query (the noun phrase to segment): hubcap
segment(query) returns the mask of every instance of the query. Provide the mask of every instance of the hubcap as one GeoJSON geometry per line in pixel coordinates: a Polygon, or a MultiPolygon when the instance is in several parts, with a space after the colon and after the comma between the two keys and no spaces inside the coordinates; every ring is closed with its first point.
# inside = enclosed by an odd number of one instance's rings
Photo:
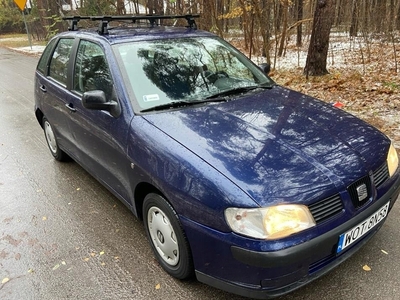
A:
{"type": "Polygon", "coordinates": [[[148,226],[151,240],[156,249],[158,253],[165,262],[171,266],[177,265],[179,261],[179,251],[178,244],[174,230],[168,218],[163,211],[156,207],[151,207],[148,212],[148,226]]]}
{"type": "Polygon", "coordinates": [[[54,153],[58,152],[57,151],[57,145],[54,133],[53,132],[51,125],[46,121],[44,125],[45,134],[47,143],[48,143],[50,150],[54,153]]]}

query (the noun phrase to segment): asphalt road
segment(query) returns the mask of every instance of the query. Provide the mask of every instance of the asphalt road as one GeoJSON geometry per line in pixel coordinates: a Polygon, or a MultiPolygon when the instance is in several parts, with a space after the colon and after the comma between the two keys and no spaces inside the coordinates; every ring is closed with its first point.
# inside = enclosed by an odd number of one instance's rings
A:
{"type": "MultiPolygon", "coordinates": [[[[38,299],[42,300],[69,299],[246,299],[204,285],[194,280],[183,282],[173,279],[162,270],[153,257],[147,242],[142,224],[112,195],[76,163],[57,163],[52,157],[45,143],[43,133],[34,116],[33,109],[33,77],[38,58],[25,55],[0,48],[0,300],[38,299]]],[[[310,299],[400,299],[400,204],[397,203],[380,231],[363,249],[329,274],[279,300],[310,299]],[[370,271],[362,269],[367,265],[370,271]]]]}

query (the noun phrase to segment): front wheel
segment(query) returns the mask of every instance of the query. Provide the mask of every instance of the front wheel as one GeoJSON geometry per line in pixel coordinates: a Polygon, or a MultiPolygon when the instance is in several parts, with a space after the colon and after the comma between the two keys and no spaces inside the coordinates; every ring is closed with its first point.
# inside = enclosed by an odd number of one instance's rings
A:
{"type": "Polygon", "coordinates": [[[183,231],[182,226],[175,211],[169,203],[164,198],[157,194],[148,194],[145,199],[143,205],[144,226],[152,248],[157,259],[165,271],[177,279],[185,279],[190,278],[193,274],[193,263],[189,244],[183,231]]]}
{"type": "Polygon", "coordinates": [[[59,148],[55,134],[53,128],[47,119],[47,118],[44,117],[42,122],[43,126],[44,133],[48,147],[49,147],[50,151],[54,158],[58,161],[65,161],[69,158],[67,154],[59,148]]]}

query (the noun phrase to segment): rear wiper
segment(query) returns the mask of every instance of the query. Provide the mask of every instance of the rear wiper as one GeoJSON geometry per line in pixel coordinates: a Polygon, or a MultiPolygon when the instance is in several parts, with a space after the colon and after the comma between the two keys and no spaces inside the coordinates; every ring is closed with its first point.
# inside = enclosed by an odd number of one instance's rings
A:
{"type": "Polygon", "coordinates": [[[198,100],[190,101],[184,100],[180,101],[176,101],[148,108],[142,110],[139,112],[144,112],[155,111],[164,110],[181,107],[190,106],[204,103],[209,102],[216,102],[225,101],[229,100],[225,97],[217,97],[211,99],[207,98],[203,100],[198,100]]]}
{"type": "Polygon", "coordinates": [[[225,90],[213,95],[210,96],[206,98],[208,99],[212,99],[217,98],[223,96],[228,96],[242,93],[257,89],[259,88],[264,89],[268,89],[272,88],[272,85],[252,85],[254,86],[249,86],[233,88],[234,89],[225,90]]]}

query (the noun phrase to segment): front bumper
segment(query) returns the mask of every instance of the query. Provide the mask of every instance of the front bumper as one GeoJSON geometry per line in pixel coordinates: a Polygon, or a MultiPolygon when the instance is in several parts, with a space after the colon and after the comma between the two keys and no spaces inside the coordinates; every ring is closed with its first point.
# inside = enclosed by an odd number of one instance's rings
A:
{"type": "MultiPolygon", "coordinates": [[[[349,230],[370,216],[390,200],[390,210],[400,194],[400,177],[397,172],[389,190],[379,199],[369,207],[352,219],[315,238],[295,246],[276,251],[264,252],[254,251],[235,245],[229,245],[229,237],[225,235],[214,236],[215,232],[208,230],[200,239],[195,237],[192,224],[184,220],[185,225],[192,249],[195,262],[196,276],[198,280],[214,287],[239,295],[260,299],[266,299],[280,296],[296,289],[325,274],[337,266],[356,252],[378,231],[385,221],[381,222],[352,246],[340,253],[336,254],[339,235],[349,230]],[[324,259],[320,259],[321,253],[325,253],[324,259]],[[218,239],[222,240],[221,244],[218,239]]],[[[195,228],[198,235],[199,228],[195,228]]]]}

